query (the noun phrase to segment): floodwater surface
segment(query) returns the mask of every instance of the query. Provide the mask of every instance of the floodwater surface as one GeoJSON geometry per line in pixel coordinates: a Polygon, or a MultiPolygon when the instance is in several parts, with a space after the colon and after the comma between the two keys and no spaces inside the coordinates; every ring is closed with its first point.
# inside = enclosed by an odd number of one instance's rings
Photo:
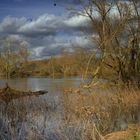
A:
{"type": "Polygon", "coordinates": [[[4,87],[6,82],[11,86],[9,87],[15,88],[21,90],[34,90],[32,91],[41,90],[46,90],[50,92],[48,93],[57,93],[61,92],[62,87],[63,88],[76,87],[78,86],[80,82],[80,78],[63,78],[59,79],[43,78],[20,78],[16,79],[7,79],[9,80],[1,79],[0,82],[0,86],[1,88],[4,87]]]}
{"type": "MultiPolygon", "coordinates": [[[[34,139],[34,136],[44,136],[44,133],[45,134],[49,135],[47,137],[51,138],[51,136],[54,140],[54,136],[50,135],[54,133],[52,132],[58,130],[60,126],[63,119],[63,108],[61,100],[61,93],[65,89],[72,87],[78,87],[80,83],[80,78],[64,78],[60,79],[42,78],[22,78],[17,79],[11,79],[7,80],[3,79],[0,80],[0,88],[6,87],[5,86],[6,82],[12,88],[19,90],[27,91],[31,90],[32,91],[45,90],[49,92],[47,94],[35,97],[30,97],[28,98],[24,97],[24,99],[18,99],[11,101],[7,106],[3,103],[0,104],[0,133],[4,134],[6,131],[6,135],[2,135],[5,139],[9,140],[12,137],[18,139],[29,137],[31,137],[27,139],[34,139]]],[[[0,138],[1,139],[1,135],[0,138]]]]}

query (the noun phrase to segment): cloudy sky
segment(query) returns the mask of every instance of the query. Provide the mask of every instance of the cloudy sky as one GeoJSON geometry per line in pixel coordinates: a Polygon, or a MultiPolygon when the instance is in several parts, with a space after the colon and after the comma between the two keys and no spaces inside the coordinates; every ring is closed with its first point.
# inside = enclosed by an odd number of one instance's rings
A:
{"type": "Polygon", "coordinates": [[[51,56],[56,56],[61,53],[62,49],[67,49],[65,50],[71,51],[73,47],[77,46],[86,47],[90,46],[90,44],[87,36],[88,36],[87,32],[88,28],[89,20],[85,17],[74,15],[72,17],[66,9],[67,6],[73,5],[78,7],[78,0],[23,0],[1,0],[0,5],[0,41],[9,40],[15,43],[17,47],[22,45],[27,46],[31,54],[30,59],[45,59],[51,56]]]}

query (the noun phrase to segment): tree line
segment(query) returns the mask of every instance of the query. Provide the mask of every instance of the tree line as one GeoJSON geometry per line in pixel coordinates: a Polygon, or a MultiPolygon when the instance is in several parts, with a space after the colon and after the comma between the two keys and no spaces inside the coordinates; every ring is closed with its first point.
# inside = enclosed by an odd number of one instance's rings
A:
{"type": "Polygon", "coordinates": [[[0,77],[9,78],[13,77],[12,76],[21,65],[27,63],[28,59],[29,53],[26,46],[23,44],[24,45],[19,45],[17,46],[13,41],[6,39],[8,40],[1,41],[0,44],[0,77]]]}

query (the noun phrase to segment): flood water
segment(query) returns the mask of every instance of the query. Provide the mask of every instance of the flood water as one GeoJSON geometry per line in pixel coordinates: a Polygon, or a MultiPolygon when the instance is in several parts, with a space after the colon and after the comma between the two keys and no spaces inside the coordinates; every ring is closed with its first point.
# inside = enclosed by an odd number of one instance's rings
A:
{"type": "MultiPolygon", "coordinates": [[[[25,97],[21,99],[12,100],[9,104],[3,103],[5,102],[0,101],[0,140],[61,140],[59,136],[61,132],[60,133],[60,129],[64,123],[64,107],[63,100],[64,102],[63,95],[64,95],[63,91],[66,89],[79,87],[80,83],[80,78],[64,78],[60,79],[42,78],[22,78],[17,79],[11,79],[7,80],[3,79],[0,80],[0,88],[4,88],[6,83],[12,88],[23,91],[34,91],[45,90],[49,92],[43,95],[39,96],[37,96],[25,97]]],[[[102,90],[102,89],[94,88],[96,89],[93,90],[99,94],[106,93],[114,93],[113,89],[102,90]]],[[[121,127],[123,128],[127,127],[126,126],[126,122],[124,117],[124,121],[122,118],[121,127]]],[[[71,132],[71,126],[67,129],[69,133],[69,128],[71,132]]],[[[75,130],[73,129],[73,130],[75,134],[75,130]]],[[[80,130],[79,128],[76,130],[80,130]]]]}
{"type": "MultiPolygon", "coordinates": [[[[18,90],[28,91],[29,90],[33,91],[44,90],[48,91],[48,93],[44,95],[42,95],[38,97],[30,97],[29,101],[26,97],[24,102],[19,102],[18,99],[9,103],[8,108],[9,106],[9,108],[6,114],[6,112],[5,108],[3,114],[2,106],[1,104],[0,117],[0,133],[1,133],[5,132],[10,134],[4,135],[4,139],[5,139],[9,140],[12,136],[17,138],[15,139],[21,139],[26,137],[30,135],[34,135],[36,134],[39,136],[44,133],[46,133],[51,140],[51,138],[55,139],[55,136],[51,136],[53,132],[55,129],[59,129],[61,122],[63,118],[63,109],[61,103],[61,92],[65,89],[72,87],[78,87],[80,83],[80,78],[66,78],[60,79],[40,78],[32,78],[22,79],[18,79],[0,80],[0,88],[4,87],[6,83],[12,88],[14,88],[18,90]],[[20,112],[23,116],[26,114],[25,118],[24,119],[19,121],[19,116],[22,116],[20,115],[16,115],[17,112],[20,112]],[[11,112],[11,107],[14,103],[15,108],[14,113],[7,114],[8,113],[11,112]],[[26,106],[27,107],[25,113],[22,114],[21,112],[25,112],[21,110],[26,106]],[[15,124],[14,127],[10,126],[13,122],[13,119],[15,124]],[[34,132],[35,130],[35,134],[30,134],[34,132]],[[47,108],[46,110],[44,109],[47,108]],[[14,130],[15,132],[12,131],[14,130]]],[[[30,139],[34,139],[34,137],[30,136],[30,139]]],[[[45,139],[47,138],[42,138],[45,139]]]]}
{"type": "Polygon", "coordinates": [[[17,79],[11,79],[7,80],[3,79],[0,80],[0,88],[4,87],[6,82],[7,83],[11,86],[9,87],[15,88],[21,90],[31,90],[35,91],[40,90],[46,90],[50,93],[60,93],[62,88],[76,87],[79,86],[80,80],[80,78],[63,78],[59,79],[43,78],[21,78],[17,79]]]}

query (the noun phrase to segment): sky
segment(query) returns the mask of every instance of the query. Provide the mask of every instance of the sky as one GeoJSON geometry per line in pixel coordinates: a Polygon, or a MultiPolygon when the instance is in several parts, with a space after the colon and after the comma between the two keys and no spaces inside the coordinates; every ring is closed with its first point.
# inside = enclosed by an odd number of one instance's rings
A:
{"type": "Polygon", "coordinates": [[[75,15],[70,15],[66,7],[73,5],[73,6],[78,7],[79,5],[78,0],[1,0],[0,3],[0,41],[3,42],[6,40],[10,40],[16,47],[22,46],[26,46],[30,53],[30,59],[37,60],[50,58],[48,57],[53,56],[59,56],[64,49],[67,51],[72,51],[74,47],[78,46],[85,47],[89,47],[90,45],[88,37],[89,28],[89,21],[86,17],[75,15]]]}

